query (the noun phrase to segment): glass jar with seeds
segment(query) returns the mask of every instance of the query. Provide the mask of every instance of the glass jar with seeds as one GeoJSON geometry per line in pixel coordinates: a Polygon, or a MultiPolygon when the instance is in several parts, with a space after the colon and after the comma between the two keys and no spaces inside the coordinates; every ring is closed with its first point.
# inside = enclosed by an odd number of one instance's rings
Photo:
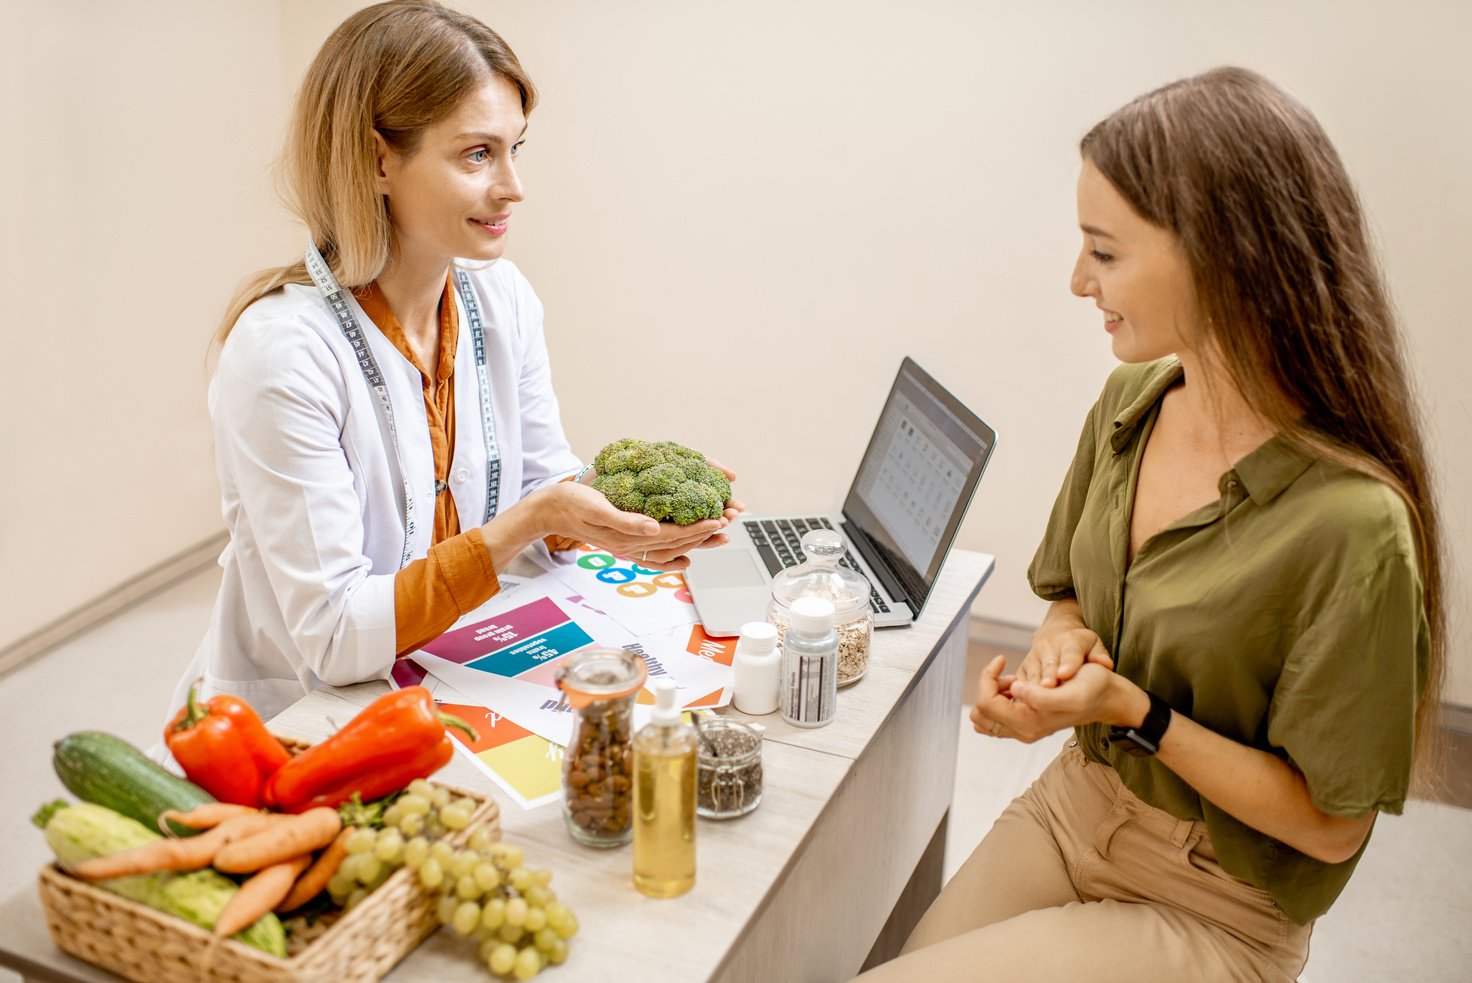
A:
{"type": "Polygon", "coordinates": [[[772,596],[766,619],[777,628],[780,643],[784,640],[792,603],[800,596],[817,596],[833,602],[835,610],[835,629],[839,642],[838,685],[842,687],[860,679],[868,670],[873,627],[869,581],[846,561],[846,544],[842,535],[834,529],[814,528],[805,533],[800,542],[807,561],[781,572],[772,581],[772,596]]]}
{"type": "Polygon", "coordinates": [[[697,814],[703,818],[718,819],[733,818],[750,812],[760,804],[763,791],[763,775],[761,757],[762,737],[752,726],[723,717],[707,716],[698,721],[701,735],[697,750],[697,814]]]}

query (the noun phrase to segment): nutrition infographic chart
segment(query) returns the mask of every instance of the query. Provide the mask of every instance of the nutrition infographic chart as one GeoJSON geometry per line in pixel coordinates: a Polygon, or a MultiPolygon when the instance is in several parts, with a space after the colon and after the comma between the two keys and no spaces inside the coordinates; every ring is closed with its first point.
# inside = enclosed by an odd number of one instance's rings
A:
{"type": "Polygon", "coordinates": [[[462,731],[451,727],[448,732],[457,743],[459,751],[465,754],[523,808],[532,808],[556,802],[560,794],[562,746],[522,727],[504,715],[479,704],[439,679],[411,660],[401,659],[396,662],[392,679],[397,686],[422,685],[429,689],[439,709],[466,721],[478,734],[474,742],[462,731]]]}
{"type": "Polygon", "coordinates": [[[681,574],[647,569],[628,559],[584,545],[569,553],[567,560],[540,561],[551,574],[592,607],[604,613],[637,637],[695,623],[698,619],[691,596],[681,574]]]}
{"type": "Polygon", "coordinates": [[[551,597],[541,597],[483,621],[444,634],[423,646],[423,652],[474,670],[554,687],[555,664],[564,656],[595,643],[594,637],[551,597]]]}
{"type": "MultiPolygon", "coordinates": [[[[397,661],[390,677],[397,686],[424,685],[444,710],[468,720],[479,734],[475,742],[452,730],[464,753],[525,808],[556,802],[560,788],[561,753],[572,721],[555,683],[557,667],[566,656],[596,644],[628,649],[644,660],[651,680],[662,677],[675,681],[677,705],[688,709],[725,706],[730,700],[735,639],[708,637],[698,623],[682,577],[643,568],[600,551],[583,548],[569,561],[534,579],[504,578],[501,593],[411,656],[397,661]]],[[[648,721],[655,700],[648,686],[636,696],[635,727],[648,721]]]]}

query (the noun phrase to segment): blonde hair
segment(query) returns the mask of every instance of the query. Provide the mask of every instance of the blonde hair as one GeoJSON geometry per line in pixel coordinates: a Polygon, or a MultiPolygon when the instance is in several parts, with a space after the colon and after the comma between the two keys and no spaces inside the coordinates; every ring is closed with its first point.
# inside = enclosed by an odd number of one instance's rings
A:
{"type": "MultiPolygon", "coordinates": [[[[376,130],[395,153],[408,157],[417,151],[424,129],[449,116],[461,99],[492,77],[502,77],[519,89],[523,111],[529,115],[537,101],[536,89],[505,40],[478,20],[445,7],[436,0],[388,0],[354,13],[331,34],[311,64],[298,94],[280,167],[283,199],[302,222],[341,284],[353,288],[373,282],[384,270],[393,252],[393,229],[385,201],[376,186],[377,153],[374,135],[376,130]]],[[[311,282],[303,261],[254,273],[239,285],[215,336],[222,345],[245,308],[280,287],[311,282]]]]}

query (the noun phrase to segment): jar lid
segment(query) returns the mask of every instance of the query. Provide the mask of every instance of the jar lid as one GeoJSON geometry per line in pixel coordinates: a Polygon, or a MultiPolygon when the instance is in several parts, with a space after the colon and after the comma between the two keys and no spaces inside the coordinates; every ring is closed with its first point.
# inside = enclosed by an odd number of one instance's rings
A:
{"type": "Polygon", "coordinates": [[[626,649],[606,647],[594,647],[576,652],[564,658],[555,673],[555,681],[573,708],[581,709],[594,702],[619,698],[636,693],[643,685],[647,677],[647,666],[641,657],[626,649]]]}
{"type": "Polygon", "coordinates": [[[763,738],[756,728],[743,722],[717,715],[702,718],[700,728],[705,739],[698,746],[697,765],[702,768],[709,768],[745,764],[753,760],[759,760],[762,748],[763,738]]]}
{"type": "Polygon", "coordinates": [[[839,623],[846,622],[869,606],[870,585],[863,575],[839,564],[847,550],[843,536],[834,529],[819,528],[808,531],[801,538],[801,546],[807,557],[806,562],[778,573],[772,582],[772,597],[781,606],[790,607],[797,598],[807,596],[823,597],[833,603],[839,623]]]}
{"type": "Polygon", "coordinates": [[[804,596],[796,599],[791,606],[791,629],[802,634],[822,636],[833,629],[835,622],[835,606],[825,598],[814,596],[804,596]]]}

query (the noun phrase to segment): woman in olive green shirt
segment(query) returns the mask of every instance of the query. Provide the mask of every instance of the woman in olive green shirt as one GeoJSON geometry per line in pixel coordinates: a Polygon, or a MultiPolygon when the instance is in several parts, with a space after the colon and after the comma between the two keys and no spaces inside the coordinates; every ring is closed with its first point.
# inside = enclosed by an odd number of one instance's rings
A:
{"type": "Polygon", "coordinates": [[[1337,155],[1311,113],[1285,92],[1250,71],[1220,69],[1152,91],[1104,120],[1084,138],[1077,204],[1084,241],[1070,287],[1099,306],[1119,367],[1091,412],[1029,575],[1036,593],[1053,602],[1015,679],[1004,675],[1000,656],[984,672],[972,719],[979,733],[1028,741],[1071,727],[1076,738],[1032,788],[1011,806],[920,923],[901,958],[880,968],[875,979],[1294,979],[1305,961],[1311,924],[1343,890],[1380,811],[1400,813],[1439,691],[1443,621],[1438,536],[1424,450],[1396,327],[1358,201],[1337,155]]]}

